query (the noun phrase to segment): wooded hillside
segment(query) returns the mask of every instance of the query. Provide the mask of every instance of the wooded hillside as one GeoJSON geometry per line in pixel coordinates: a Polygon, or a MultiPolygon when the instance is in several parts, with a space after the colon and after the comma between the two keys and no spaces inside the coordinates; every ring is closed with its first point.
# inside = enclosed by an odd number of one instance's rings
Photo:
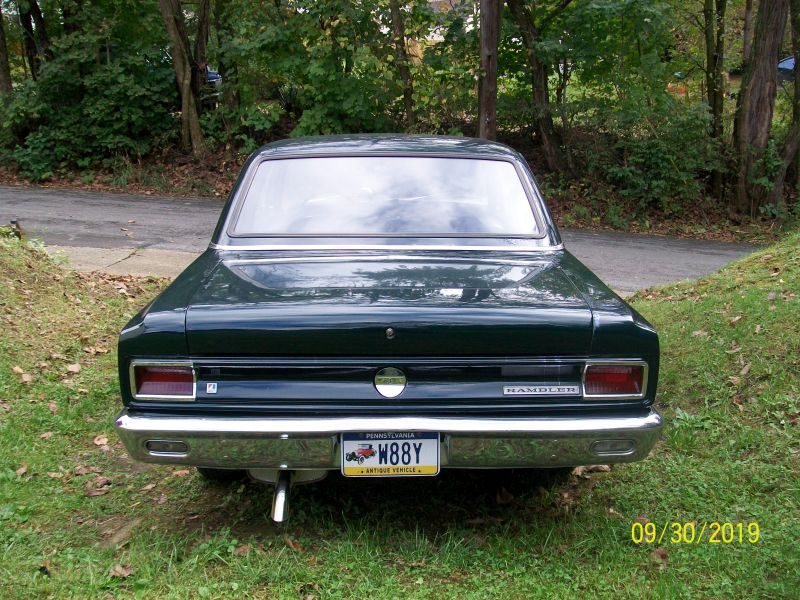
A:
{"type": "Polygon", "coordinates": [[[109,173],[137,162],[233,163],[265,142],[288,136],[358,132],[402,132],[494,136],[524,152],[536,171],[554,189],[591,196],[591,202],[575,210],[600,212],[612,225],[623,226],[632,219],[715,212],[739,221],[751,219],[797,220],[800,131],[800,83],[794,58],[800,51],[800,0],[506,0],[463,1],[233,0],[0,0],[0,166],[33,182],[68,176],[90,179],[99,169],[109,173]]]}

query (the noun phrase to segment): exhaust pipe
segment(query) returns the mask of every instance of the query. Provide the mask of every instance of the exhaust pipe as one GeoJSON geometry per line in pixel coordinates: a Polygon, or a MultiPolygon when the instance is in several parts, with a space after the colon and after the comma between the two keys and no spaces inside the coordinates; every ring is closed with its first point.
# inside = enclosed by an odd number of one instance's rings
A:
{"type": "Polygon", "coordinates": [[[288,515],[288,501],[289,491],[291,484],[292,472],[287,470],[283,470],[279,472],[275,487],[271,517],[274,522],[281,523],[285,521],[288,515]]]}

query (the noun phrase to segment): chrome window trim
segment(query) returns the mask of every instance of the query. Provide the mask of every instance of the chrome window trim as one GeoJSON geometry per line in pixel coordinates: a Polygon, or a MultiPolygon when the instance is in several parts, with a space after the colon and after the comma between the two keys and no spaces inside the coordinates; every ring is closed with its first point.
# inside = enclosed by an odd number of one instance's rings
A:
{"type": "MultiPolygon", "coordinates": [[[[370,262],[398,261],[407,262],[418,262],[441,261],[443,257],[407,254],[394,255],[390,254],[380,255],[321,255],[296,257],[298,256],[267,258],[223,258],[222,262],[226,265],[233,266],[261,264],[322,263],[333,263],[347,261],[370,262]]],[[[470,257],[456,260],[462,260],[465,262],[496,265],[498,264],[523,267],[542,264],[539,258],[529,260],[494,258],[483,257],[479,258],[470,257]]]]}
{"type": "Polygon", "coordinates": [[[593,360],[591,359],[586,361],[582,372],[581,383],[582,398],[587,399],[617,400],[642,399],[646,396],[648,383],[649,366],[647,362],[639,359],[601,359],[593,360]],[[643,366],[642,392],[638,394],[623,394],[619,395],[607,394],[587,394],[585,382],[587,369],[591,366],[643,366]]]}
{"type": "MultiPolygon", "coordinates": [[[[392,151],[355,151],[351,152],[319,152],[276,154],[261,154],[248,168],[244,178],[238,188],[221,231],[230,239],[254,239],[276,237],[318,238],[343,237],[357,238],[370,237],[395,238],[464,238],[463,234],[420,235],[408,234],[330,234],[326,236],[317,234],[274,234],[246,235],[234,233],[240,213],[248,194],[257,170],[264,162],[275,160],[291,160],[313,158],[402,157],[417,158],[436,158],[497,161],[510,163],[516,172],[528,201],[537,229],[536,234],[509,236],[524,239],[534,239],[539,240],[547,238],[549,234],[543,212],[543,198],[516,158],[508,156],[487,156],[475,153],[392,151]]],[[[472,234],[480,239],[503,237],[496,235],[472,234]]]]}
{"type": "Polygon", "coordinates": [[[160,359],[132,359],[129,365],[129,379],[130,391],[132,398],[136,400],[157,401],[195,401],[197,389],[197,373],[192,361],[188,360],[160,359]],[[135,367],[140,366],[146,367],[150,366],[163,367],[167,366],[186,367],[191,368],[192,374],[192,395],[168,395],[136,394],[135,367]]]}
{"type": "Polygon", "coordinates": [[[516,246],[512,245],[494,246],[477,245],[473,246],[461,245],[407,245],[401,244],[395,245],[380,244],[382,245],[318,244],[248,245],[232,245],[218,244],[212,242],[208,249],[226,251],[275,251],[298,250],[334,250],[349,251],[372,250],[435,251],[498,251],[516,253],[527,253],[534,252],[538,253],[553,252],[564,250],[564,244],[541,246],[516,246]]]}

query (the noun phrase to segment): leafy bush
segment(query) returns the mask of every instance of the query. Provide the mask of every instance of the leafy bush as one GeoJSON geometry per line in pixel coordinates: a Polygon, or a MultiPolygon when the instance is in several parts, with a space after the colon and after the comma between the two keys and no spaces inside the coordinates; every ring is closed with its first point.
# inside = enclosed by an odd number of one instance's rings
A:
{"type": "Polygon", "coordinates": [[[215,110],[205,112],[201,118],[201,126],[208,141],[218,144],[222,144],[233,141],[240,152],[249,154],[268,141],[273,128],[285,113],[279,104],[273,101],[233,108],[221,106],[215,110]]]}
{"type": "Polygon", "coordinates": [[[23,175],[37,181],[51,178],[57,171],[90,166],[108,156],[121,155],[141,156],[172,140],[176,134],[177,124],[172,114],[176,100],[176,86],[170,62],[164,60],[162,46],[147,43],[147,38],[132,44],[130,39],[118,51],[113,47],[115,28],[145,27],[132,21],[138,16],[134,4],[130,4],[131,12],[120,16],[118,22],[95,24],[92,18],[97,8],[87,9],[80,31],[57,38],[53,45],[54,58],[44,63],[36,81],[29,80],[15,91],[10,103],[0,108],[0,140],[6,157],[16,163],[23,175]],[[101,61],[99,48],[105,49],[101,61]]]}
{"type": "Polygon", "coordinates": [[[703,183],[696,175],[708,170],[716,163],[714,147],[707,135],[708,126],[705,106],[699,105],[687,109],[676,103],[663,111],[640,111],[639,122],[621,124],[618,140],[614,146],[614,154],[609,162],[600,166],[602,174],[612,183],[618,187],[623,197],[630,198],[641,211],[656,208],[670,214],[679,213],[682,203],[696,198],[701,192],[703,183]]]}

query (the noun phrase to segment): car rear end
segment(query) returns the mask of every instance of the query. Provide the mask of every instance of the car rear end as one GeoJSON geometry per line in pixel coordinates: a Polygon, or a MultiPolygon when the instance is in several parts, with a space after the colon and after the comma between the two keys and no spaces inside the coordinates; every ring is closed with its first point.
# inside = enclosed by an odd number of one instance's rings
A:
{"type": "Polygon", "coordinates": [[[443,468],[555,467],[643,460],[658,439],[663,420],[653,407],[658,377],[658,336],[650,325],[564,249],[533,179],[520,156],[501,145],[453,138],[353,136],[273,144],[250,160],[221,217],[210,248],[122,331],[119,344],[120,385],[124,407],[115,424],[132,458],[146,462],[249,471],[252,477],[277,484],[275,517],[282,518],[289,481],[313,481],[335,470],[352,477],[436,475],[443,468]]]}

